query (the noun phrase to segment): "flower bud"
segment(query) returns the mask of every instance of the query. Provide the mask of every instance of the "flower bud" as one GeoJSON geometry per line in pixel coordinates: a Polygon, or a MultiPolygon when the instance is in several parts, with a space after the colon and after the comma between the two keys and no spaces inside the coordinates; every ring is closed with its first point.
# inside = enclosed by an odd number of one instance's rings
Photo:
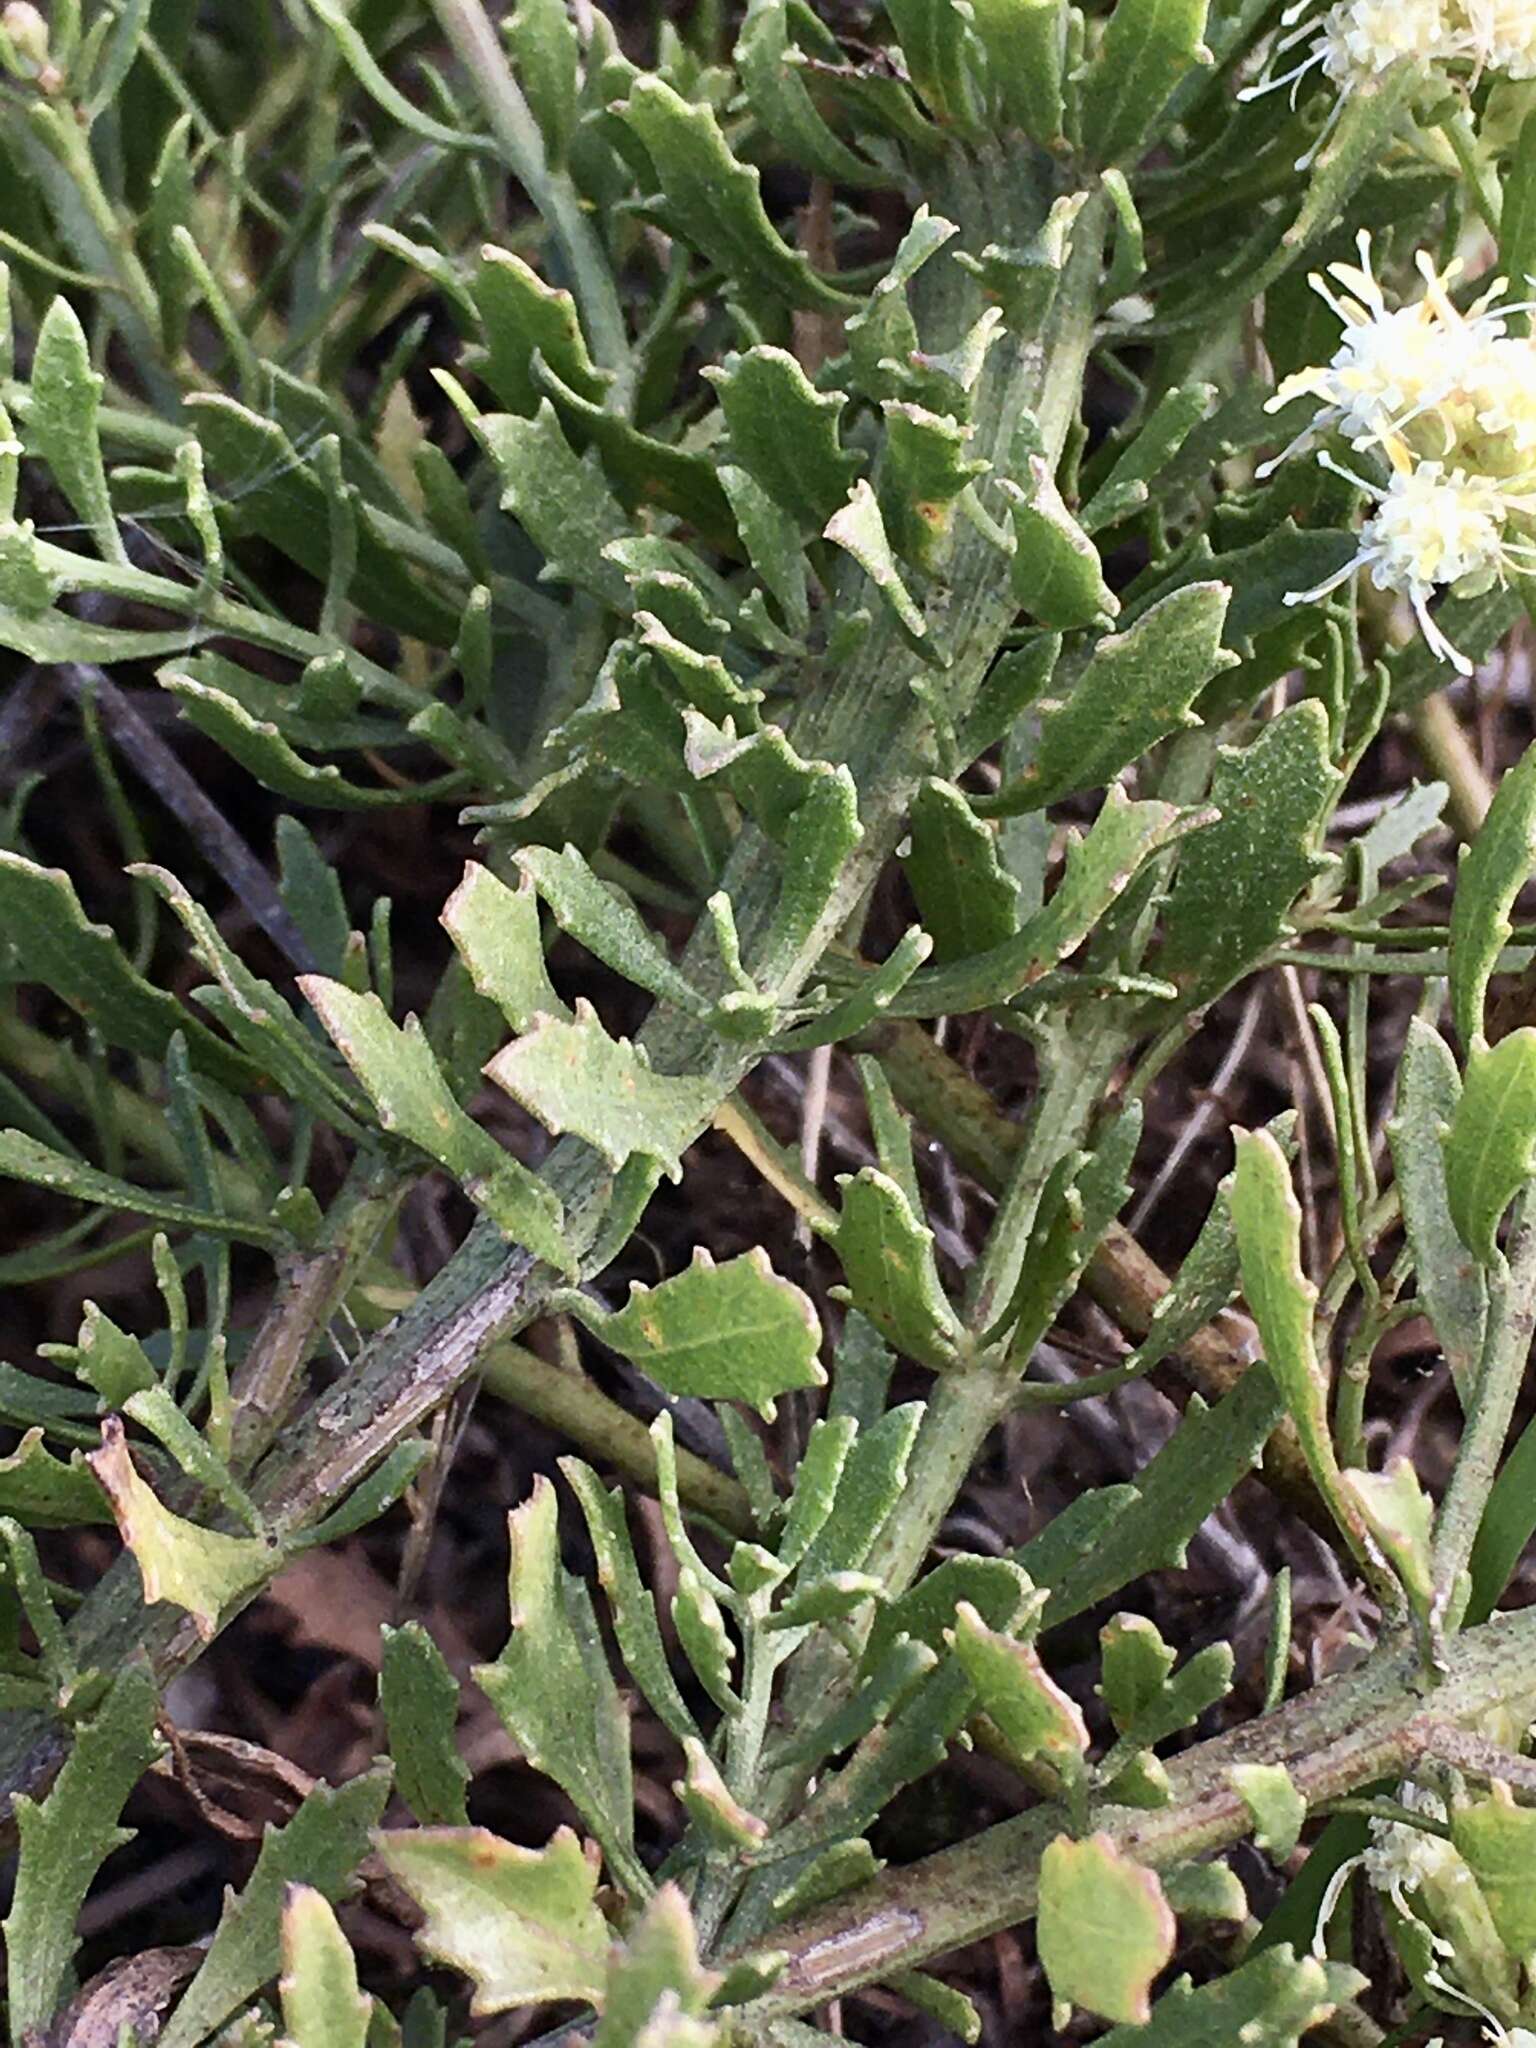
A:
{"type": "Polygon", "coordinates": [[[38,85],[46,92],[55,91],[62,78],[51,60],[48,22],[31,0],[6,0],[0,19],[5,39],[4,55],[6,66],[15,75],[38,85]]]}

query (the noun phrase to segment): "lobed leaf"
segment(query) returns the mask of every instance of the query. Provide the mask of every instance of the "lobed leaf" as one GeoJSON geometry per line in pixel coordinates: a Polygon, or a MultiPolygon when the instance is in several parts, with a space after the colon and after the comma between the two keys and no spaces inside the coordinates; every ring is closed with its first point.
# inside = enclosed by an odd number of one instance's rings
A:
{"type": "Polygon", "coordinates": [[[595,1902],[599,1867],[568,1828],[560,1828],[543,1850],[532,1850],[501,1840],[485,1828],[381,1831],[374,1844],[385,1865],[426,1916],[416,1941],[428,1955],[469,1977],[474,1987],[471,2013],[480,2018],[523,2005],[571,1999],[588,2004],[602,2000],[612,1936],[595,1902]]]}
{"type": "Polygon", "coordinates": [[[531,1029],[495,1057],[484,1071],[556,1136],[568,1131],[586,1141],[617,1170],[636,1152],[657,1159],[675,1179],[681,1176],[681,1154],[710,1119],[718,1103],[719,1089],[708,1077],[658,1075],[628,1039],[608,1037],[590,1004],[578,997],[574,1018],[569,1024],[547,1014],[536,1017],[531,1029]]]}
{"type": "Polygon", "coordinates": [[[125,1800],[162,1748],[155,1734],[158,1694],[146,1664],[135,1659],[118,1672],[98,1710],[76,1730],[73,1745],[48,1795],[39,1803],[25,1794],[16,1795],[14,1810],[20,1845],[10,1909],[3,1923],[7,1965],[8,2016],[14,2039],[47,2025],[64,1990],[77,1943],[76,1920],[89,1888],[106,1857],[133,1837],[116,1824],[125,1800]]]}
{"type": "Polygon", "coordinates": [[[299,985],[336,1046],[369,1095],[385,1130],[399,1135],[445,1166],[507,1236],[572,1277],[579,1265],[563,1234],[563,1211],[555,1195],[458,1105],[418,1021],[411,1017],[404,1028],[395,1025],[376,994],[355,992],[318,974],[300,977],[299,985]]]}
{"type": "Polygon", "coordinates": [[[375,1768],[335,1789],[322,1784],[310,1793],[285,1827],[265,1829],[253,1872],[240,1894],[227,1893],[219,1924],[196,1975],[159,2037],[159,2048],[195,2048],[269,1982],[279,1947],[284,1904],[290,1885],[302,1882],[332,1904],[345,1895],[389,1797],[389,1771],[375,1768]]]}
{"type": "Polygon", "coordinates": [[[800,1289],[776,1275],[760,1246],[718,1266],[704,1247],[696,1247],[690,1267],[653,1287],[632,1281],[629,1302],[611,1315],[595,1309],[584,1297],[571,1298],[570,1308],[607,1344],[633,1361],[671,1395],[744,1401],[772,1420],[777,1395],[825,1384],[826,1375],[818,1360],[822,1332],[811,1301],[800,1289]]]}
{"type": "Polygon", "coordinates": [[[474,1676],[532,1766],[561,1785],[598,1836],[622,1879],[631,1879],[633,1812],[628,1720],[611,1674],[586,1588],[562,1569],[559,1557],[556,1494],[549,1480],[540,1476],[528,1500],[509,1515],[511,1635],[495,1663],[475,1667],[474,1676]]]}

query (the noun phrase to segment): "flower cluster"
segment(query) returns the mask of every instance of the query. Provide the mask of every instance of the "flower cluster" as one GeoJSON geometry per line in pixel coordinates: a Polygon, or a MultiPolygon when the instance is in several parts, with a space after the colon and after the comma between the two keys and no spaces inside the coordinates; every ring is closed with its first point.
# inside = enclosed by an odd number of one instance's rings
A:
{"type": "Polygon", "coordinates": [[[1341,100],[1367,86],[1404,59],[1425,67],[1470,67],[1475,77],[1491,71],[1516,81],[1536,78],[1536,11],[1527,0],[1334,0],[1319,11],[1314,0],[1296,0],[1282,14],[1282,30],[1268,74],[1244,94],[1245,98],[1289,85],[1294,99],[1304,79],[1317,72],[1336,88],[1341,100]]]}
{"type": "Polygon", "coordinates": [[[1343,324],[1340,343],[1330,363],[1288,376],[1269,405],[1275,411],[1310,396],[1319,408],[1305,431],[1263,474],[1322,435],[1336,432],[1381,464],[1382,480],[1344,469],[1325,448],[1318,460],[1349,478],[1374,502],[1354,558],[1316,590],[1291,594],[1290,603],[1315,602],[1363,567],[1376,588],[1406,596],[1434,653],[1466,673],[1471,666],[1446,638],[1428,608],[1437,591],[1476,596],[1536,560],[1529,534],[1536,529],[1536,344],[1510,332],[1510,314],[1527,309],[1507,305],[1502,280],[1462,312],[1449,294],[1458,267],[1439,273],[1422,251],[1418,260],[1424,291],[1410,304],[1392,306],[1372,270],[1370,238],[1361,231],[1359,265],[1336,263],[1311,282],[1343,324]]]}

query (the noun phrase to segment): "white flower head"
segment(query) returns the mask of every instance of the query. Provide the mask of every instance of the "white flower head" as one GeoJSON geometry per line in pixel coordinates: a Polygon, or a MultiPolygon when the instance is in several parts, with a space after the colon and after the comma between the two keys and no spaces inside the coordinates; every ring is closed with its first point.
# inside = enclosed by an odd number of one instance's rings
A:
{"type": "Polygon", "coordinates": [[[1529,0],[1459,0],[1459,9],[1464,18],[1464,38],[1468,53],[1475,59],[1478,69],[1498,72],[1515,81],[1536,78],[1536,10],[1529,0]]]}
{"type": "Polygon", "coordinates": [[[1426,66],[1471,54],[1467,28],[1452,17],[1451,0],[1335,0],[1317,16],[1308,0],[1296,0],[1282,15],[1282,33],[1265,76],[1239,96],[1248,99],[1289,86],[1294,106],[1303,80],[1315,71],[1338,88],[1339,98],[1321,134],[1297,168],[1308,166],[1333,130],[1345,100],[1405,59],[1426,66]]]}
{"type": "MultiPolygon", "coordinates": [[[[1407,1898],[1427,1879],[1434,1877],[1456,1853],[1443,1837],[1410,1823],[1374,1818],[1370,1824],[1370,1841],[1361,1859],[1368,1880],[1376,1890],[1387,1893],[1404,1913],[1408,1912],[1407,1898]]],[[[1440,1795],[1408,1778],[1401,1784],[1396,1795],[1401,1806],[1442,1823],[1448,1819],[1446,1806],[1440,1795]]]]}
{"type": "Polygon", "coordinates": [[[1339,346],[1329,364],[1302,370],[1285,379],[1267,409],[1280,410],[1304,394],[1320,400],[1320,411],[1302,437],[1259,471],[1261,478],[1322,431],[1338,428],[1358,448],[1380,445],[1396,469],[1410,464],[1404,430],[1427,417],[1439,419],[1443,455],[1452,437],[1445,411],[1453,394],[1467,382],[1470,366],[1507,331],[1503,314],[1494,309],[1502,283],[1462,315],[1447,291],[1458,266],[1438,273],[1424,251],[1418,260],[1425,291],[1409,305],[1390,306],[1373,270],[1370,234],[1363,229],[1358,237],[1359,265],[1336,262],[1309,281],[1343,324],[1339,346]]]}
{"type": "Polygon", "coordinates": [[[1356,556],[1315,591],[1288,594],[1287,603],[1314,602],[1364,568],[1377,588],[1407,597],[1431,651],[1467,675],[1473,666],[1447,639],[1428,608],[1439,590],[1458,586],[1468,595],[1502,581],[1514,560],[1536,556],[1536,548],[1507,538],[1510,516],[1536,512],[1536,496],[1510,493],[1495,479],[1429,461],[1395,472],[1385,488],[1342,469],[1323,455],[1324,465],[1347,477],[1375,500],[1376,508],[1363,527],[1356,556]]]}

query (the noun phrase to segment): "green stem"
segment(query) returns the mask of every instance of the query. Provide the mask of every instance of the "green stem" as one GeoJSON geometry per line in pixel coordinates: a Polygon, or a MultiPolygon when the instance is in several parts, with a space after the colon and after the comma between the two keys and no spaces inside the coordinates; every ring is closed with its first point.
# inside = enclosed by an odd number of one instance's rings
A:
{"type": "MultiPolygon", "coordinates": [[[[485,1390],[573,1442],[585,1452],[616,1468],[653,1493],[656,1485],[655,1447],[646,1426],[579,1373],[551,1364],[520,1344],[509,1341],[494,1345],[486,1354],[482,1366],[485,1390]]],[[[676,1451],[679,1492],[685,1504],[737,1536],[750,1536],[756,1528],[746,1494],[734,1479],[680,1446],[676,1451]]]]}
{"type": "Polygon", "coordinates": [[[560,244],[568,264],[595,360],[607,369],[622,370],[630,353],[623,312],[609,261],[567,175],[550,170],[540,130],[500,46],[481,0],[431,0],[434,14],[468,74],[508,168],[526,190],[560,244]]]}
{"type": "Polygon", "coordinates": [[[1536,1323],[1536,1184],[1529,1183],[1517,1199],[1505,1272],[1497,1288],[1472,1403],[1451,1478],[1436,1518],[1432,1552],[1436,1616],[1443,1621],[1454,1611],[1458,1586],[1467,1567],[1494,1481],[1527,1365],[1536,1323]]]}
{"type": "Polygon", "coordinates": [[[1014,1159],[982,1256],[973,1275],[967,1302],[967,1318],[973,1330],[981,1333],[1008,1306],[1022,1270],[1041,1194],[1056,1165],[1080,1143],[1127,1041],[1113,1013],[1094,1027],[1053,1033],[1041,1049],[1048,1076],[1030,1119],[1027,1138],[1014,1159]]]}
{"type": "Polygon", "coordinates": [[[936,1382],[924,1414],[909,1465],[908,1480],[863,1569],[879,1578],[890,1598],[902,1593],[916,1577],[986,1438],[1012,1405],[1016,1389],[1015,1374],[994,1363],[981,1362],[943,1374],[936,1382]]]}
{"type": "Polygon", "coordinates": [[[1501,229],[1502,203],[1499,193],[1490,180],[1487,165],[1479,159],[1476,138],[1467,113],[1459,107],[1455,114],[1441,125],[1441,132],[1446,136],[1479,215],[1490,233],[1498,241],[1501,229]]]}
{"type": "MultiPolygon", "coordinates": [[[[1405,1775],[1421,1759],[1444,1747],[1445,1723],[1473,1723],[1491,1710],[1528,1697],[1536,1654],[1536,1611],[1498,1619],[1461,1637],[1448,1653],[1448,1667],[1431,1715],[1424,1711],[1417,1651],[1399,1646],[1381,1649],[1358,1671],[1332,1679],[1272,1714],[1193,1748],[1167,1763],[1173,1796],[1161,1810],[1103,1807],[1092,1819],[1121,1852],[1157,1870],[1229,1847],[1252,1831],[1252,1818],[1229,1779],[1233,1765],[1284,1764],[1308,1807],[1349,1796],[1366,1784],[1405,1775]]],[[[833,1905],[774,1930],[770,1941],[789,1961],[773,1990],[742,2011],[749,2028],[807,2010],[832,1999],[1031,1919],[1037,1909],[1040,1858],[1049,1841],[1069,1830],[1066,1809],[1054,1803],[992,1827],[969,1841],[883,1875],[833,1905]]]]}

